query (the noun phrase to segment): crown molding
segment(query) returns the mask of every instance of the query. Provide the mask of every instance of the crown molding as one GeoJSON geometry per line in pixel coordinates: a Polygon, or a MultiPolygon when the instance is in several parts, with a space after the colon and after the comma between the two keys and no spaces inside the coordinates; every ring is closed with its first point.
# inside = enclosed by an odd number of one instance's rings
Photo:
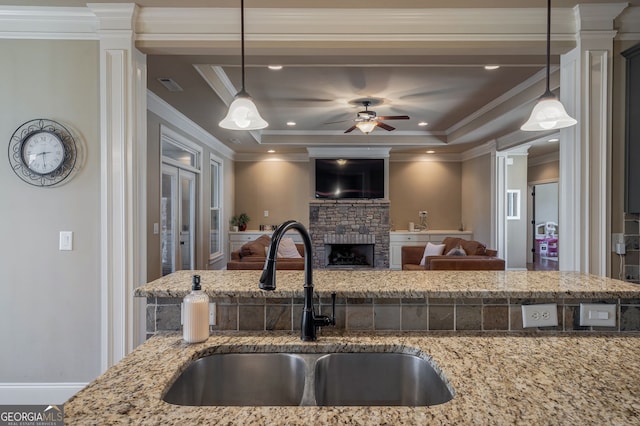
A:
{"type": "Polygon", "coordinates": [[[99,21],[95,14],[86,7],[42,7],[20,6],[0,6],[0,38],[7,39],[40,39],[63,40],[98,40],[97,32],[99,25],[99,21]]]}
{"type": "Polygon", "coordinates": [[[330,147],[326,148],[322,147],[308,147],[307,150],[310,158],[338,158],[336,157],[345,158],[389,158],[391,147],[330,147]]]}
{"type": "Polygon", "coordinates": [[[463,154],[455,153],[427,154],[415,154],[399,153],[397,154],[392,154],[390,158],[390,162],[461,162],[463,154]]]}
{"type": "MultiPolygon", "coordinates": [[[[544,39],[544,26],[545,8],[505,8],[375,9],[353,8],[327,9],[315,8],[251,8],[246,11],[246,40],[295,40],[299,41],[324,40],[384,41],[465,40],[496,40],[523,41],[544,39]]],[[[238,29],[239,13],[238,8],[160,8],[148,7],[141,9],[136,29],[140,40],[184,40],[184,35],[190,35],[192,39],[226,41],[239,39],[238,29]]],[[[575,26],[574,11],[570,8],[554,9],[555,22],[553,30],[555,39],[575,40],[575,26]]]]}
{"type": "Polygon", "coordinates": [[[496,153],[497,142],[494,140],[492,140],[466,151],[461,154],[462,161],[467,161],[484,155],[496,153]]]}
{"type": "MultiPolygon", "coordinates": [[[[535,8],[499,8],[381,9],[249,8],[246,14],[246,36],[248,41],[312,41],[316,40],[335,41],[512,41],[542,41],[545,36],[544,25],[545,7],[535,8]]],[[[131,20],[123,21],[118,15],[118,10],[130,9],[134,4],[88,3],[86,7],[18,6],[0,6],[0,38],[47,39],[78,39],[97,40],[96,32],[106,26],[117,29],[131,28],[131,20]]],[[[238,29],[239,8],[173,8],[136,6],[138,11],[132,19],[137,41],[237,41],[240,37],[238,29]]],[[[581,4],[573,8],[552,8],[552,31],[554,40],[574,41],[579,30],[613,29],[613,21],[618,19],[619,39],[636,39],[639,34],[637,25],[640,8],[627,6],[625,2],[596,4],[581,4]]]]}
{"type": "Polygon", "coordinates": [[[628,6],[628,2],[620,2],[618,3],[594,4],[578,4],[575,8],[575,12],[576,32],[595,30],[613,30],[614,21],[628,6]]]}
{"type": "Polygon", "coordinates": [[[238,162],[310,162],[309,154],[294,153],[276,154],[267,154],[245,153],[236,153],[234,160],[238,162]]]}
{"type": "Polygon", "coordinates": [[[236,153],[225,145],[215,137],[189,119],[179,111],[171,106],[158,96],[147,89],[147,110],[155,114],[172,125],[191,136],[198,141],[206,145],[228,159],[235,159],[236,153]]]}
{"type": "Polygon", "coordinates": [[[559,151],[543,155],[531,158],[531,156],[528,160],[528,167],[536,166],[553,162],[559,162],[559,151]]]}

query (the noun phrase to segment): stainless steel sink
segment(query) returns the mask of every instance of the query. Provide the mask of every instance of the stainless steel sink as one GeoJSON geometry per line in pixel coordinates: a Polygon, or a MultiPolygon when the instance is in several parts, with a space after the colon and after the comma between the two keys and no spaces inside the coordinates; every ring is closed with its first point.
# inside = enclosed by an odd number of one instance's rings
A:
{"type": "Polygon", "coordinates": [[[339,406],[355,405],[364,406],[387,406],[391,405],[420,406],[441,404],[452,399],[454,394],[428,360],[410,354],[373,352],[351,353],[230,353],[209,355],[191,363],[169,388],[162,400],[172,404],[195,406],[298,406],[302,405],[339,406]]]}
{"type": "Polygon", "coordinates": [[[300,405],[305,385],[306,363],[296,355],[284,353],[229,353],[210,355],[194,361],[175,381],[163,398],[166,402],[178,405],[201,406],[213,405],[240,406],[279,406],[300,405]]]}
{"type": "Polygon", "coordinates": [[[420,406],[441,404],[452,399],[453,395],[441,377],[426,360],[413,355],[397,353],[332,353],[318,359],[315,368],[315,397],[317,405],[364,406],[420,406]]]}

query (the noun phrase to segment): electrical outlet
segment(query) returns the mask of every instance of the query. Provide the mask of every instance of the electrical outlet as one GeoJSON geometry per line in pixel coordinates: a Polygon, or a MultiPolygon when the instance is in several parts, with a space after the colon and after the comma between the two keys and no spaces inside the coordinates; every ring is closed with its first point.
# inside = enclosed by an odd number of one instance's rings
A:
{"type": "Polygon", "coordinates": [[[523,328],[534,327],[558,326],[557,309],[557,304],[552,304],[522,305],[523,328]]]}
{"type": "Polygon", "coordinates": [[[593,326],[616,327],[616,304],[592,304],[580,303],[580,326],[593,326]]]}
{"type": "Polygon", "coordinates": [[[611,247],[612,247],[612,251],[617,251],[618,244],[625,244],[624,235],[625,234],[619,233],[613,233],[611,234],[612,238],[612,242],[611,247]]]}

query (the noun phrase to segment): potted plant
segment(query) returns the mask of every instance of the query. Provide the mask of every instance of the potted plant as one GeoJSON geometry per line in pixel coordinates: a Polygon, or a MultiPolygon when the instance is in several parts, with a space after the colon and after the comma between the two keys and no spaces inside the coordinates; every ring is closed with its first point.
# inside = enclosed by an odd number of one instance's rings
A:
{"type": "Polygon", "coordinates": [[[230,221],[231,225],[238,228],[239,231],[245,231],[247,228],[247,224],[250,220],[249,216],[245,213],[241,213],[241,214],[233,216],[230,221]]]}

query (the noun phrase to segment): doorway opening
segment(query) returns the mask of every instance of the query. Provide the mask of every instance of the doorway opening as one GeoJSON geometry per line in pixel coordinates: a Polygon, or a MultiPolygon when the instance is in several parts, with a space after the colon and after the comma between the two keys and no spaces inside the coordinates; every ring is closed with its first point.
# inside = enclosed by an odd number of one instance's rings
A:
{"type": "Polygon", "coordinates": [[[558,219],[558,207],[559,203],[558,194],[558,182],[549,182],[547,183],[535,184],[529,185],[531,201],[531,215],[530,220],[531,226],[528,239],[530,250],[527,264],[529,270],[559,270],[559,264],[558,249],[560,242],[558,237],[558,233],[560,225],[558,219]]]}

